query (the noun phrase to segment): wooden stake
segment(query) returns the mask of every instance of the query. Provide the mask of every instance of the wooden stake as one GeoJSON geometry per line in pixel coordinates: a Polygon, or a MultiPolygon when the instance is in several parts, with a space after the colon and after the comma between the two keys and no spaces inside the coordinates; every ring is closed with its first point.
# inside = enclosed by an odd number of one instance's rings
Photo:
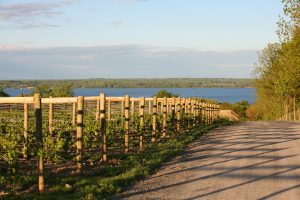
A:
{"type": "Polygon", "coordinates": [[[82,171],[82,157],[83,147],[82,143],[83,127],[83,120],[84,102],[84,98],[83,96],[79,96],[78,98],[77,107],[77,143],[76,148],[77,146],[76,156],[77,166],[76,171],[77,173],[81,173],[82,171]]]}
{"type": "Polygon", "coordinates": [[[153,105],[152,120],[152,137],[151,141],[154,142],[156,142],[156,132],[157,128],[156,130],[157,126],[156,128],[157,124],[156,126],[157,120],[157,97],[154,97],[153,100],[153,105]]]}
{"type": "Polygon", "coordinates": [[[163,100],[163,133],[162,137],[165,138],[167,134],[167,97],[164,97],[163,100]]]}
{"type": "Polygon", "coordinates": [[[72,125],[75,126],[76,122],[76,103],[73,103],[72,106],[73,106],[72,111],[72,125]]]}
{"type": "Polygon", "coordinates": [[[175,97],[172,98],[171,111],[171,126],[174,131],[175,129],[175,109],[176,101],[175,97]]]}
{"type": "Polygon", "coordinates": [[[106,101],[108,102],[108,112],[107,110],[108,115],[107,116],[109,122],[111,119],[111,101],[110,100],[106,101]]]}
{"type": "Polygon", "coordinates": [[[191,113],[192,109],[191,104],[192,106],[191,101],[191,100],[189,97],[188,102],[188,128],[192,127],[191,126],[191,114],[192,112],[191,113]]]}
{"type": "Polygon", "coordinates": [[[24,140],[23,155],[24,159],[26,159],[27,161],[28,157],[28,104],[26,103],[24,103],[24,140]]]}
{"type": "MultiPolygon", "coordinates": [[[[49,117],[49,127],[48,130],[49,128],[49,133],[52,133],[53,121],[53,103],[49,103],[49,113],[48,111],[49,117]]],[[[52,97],[53,96],[49,97],[52,98],[52,97]]]]}
{"type": "Polygon", "coordinates": [[[39,192],[44,192],[45,187],[44,180],[44,170],[43,151],[43,146],[42,127],[42,107],[40,94],[34,94],[34,99],[35,117],[36,125],[35,130],[36,128],[35,132],[37,141],[38,157],[38,186],[39,192]]]}
{"type": "Polygon", "coordinates": [[[181,116],[182,120],[182,126],[185,130],[186,125],[186,121],[185,118],[186,120],[185,114],[186,116],[186,99],[184,98],[182,103],[181,106],[182,110],[181,114],[182,118],[181,116]]]}
{"type": "Polygon", "coordinates": [[[95,120],[98,121],[99,120],[100,108],[100,100],[97,100],[96,103],[96,107],[95,120]]]}
{"type": "Polygon", "coordinates": [[[139,102],[139,106],[140,122],[140,128],[139,143],[139,147],[140,151],[143,151],[144,147],[143,144],[144,128],[144,114],[145,102],[145,98],[143,97],[141,97],[139,102]]]}
{"type": "Polygon", "coordinates": [[[131,113],[130,113],[132,117],[134,115],[135,109],[135,101],[131,101],[131,113]]]}
{"type": "Polygon", "coordinates": [[[151,104],[151,100],[149,100],[149,112],[148,110],[149,114],[151,114],[151,110],[152,108],[151,104]]]}
{"type": "Polygon", "coordinates": [[[177,99],[177,131],[180,131],[181,127],[181,99],[179,96],[177,99]]]}
{"type": "Polygon", "coordinates": [[[107,161],[107,149],[106,132],[106,120],[105,116],[106,112],[106,99],[105,94],[101,93],[100,96],[100,107],[99,105],[100,111],[100,131],[102,142],[102,161],[105,162],[107,161]]]}
{"type": "Polygon", "coordinates": [[[125,105],[124,110],[125,118],[125,122],[124,126],[125,130],[125,154],[128,154],[129,150],[129,111],[130,103],[130,99],[129,95],[126,95],[125,98],[125,105]]]}
{"type": "Polygon", "coordinates": [[[123,118],[124,115],[124,100],[122,100],[121,103],[121,112],[123,118]]]}

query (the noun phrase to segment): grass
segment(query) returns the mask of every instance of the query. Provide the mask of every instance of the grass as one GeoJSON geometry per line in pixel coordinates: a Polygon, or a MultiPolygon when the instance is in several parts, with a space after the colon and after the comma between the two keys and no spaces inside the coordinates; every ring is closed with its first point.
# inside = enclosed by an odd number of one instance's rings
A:
{"type": "Polygon", "coordinates": [[[5,199],[71,199],[109,199],[110,196],[120,193],[126,188],[135,182],[144,178],[154,173],[162,164],[181,153],[183,153],[187,145],[218,126],[229,125],[233,122],[221,119],[207,126],[199,126],[189,130],[184,133],[174,134],[164,142],[145,145],[145,151],[138,153],[134,153],[126,155],[122,154],[117,156],[120,161],[120,164],[112,166],[106,166],[102,168],[90,175],[62,177],[46,177],[46,181],[50,186],[44,194],[30,193],[12,194],[8,196],[5,196],[5,199]]]}

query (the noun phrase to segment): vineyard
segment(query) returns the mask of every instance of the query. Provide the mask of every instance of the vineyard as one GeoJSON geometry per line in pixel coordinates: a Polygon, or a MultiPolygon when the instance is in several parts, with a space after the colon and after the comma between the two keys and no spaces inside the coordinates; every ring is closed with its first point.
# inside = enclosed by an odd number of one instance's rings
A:
{"type": "Polygon", "coordinates": [[[186,134],[188,130],[196,126],[210,124],[219,117],[219,105],[204,102],[199,99],[171,98],[131,98],[127,95],[123,97],[107,97],[103,94],[92,97],[41,98],[38,93],[31,97],[0,97],[0,188],[3,193],[13,190],[17,191],[28,187],[37,188],[42,193],[48,186],[47,177],[52,177],[84,175],[95,172],[107,164],[118,165],[119,159],[124,155],[140,153],[147,150],[148,145],[155,143],[164,143],[174,136],[186,134]]]}

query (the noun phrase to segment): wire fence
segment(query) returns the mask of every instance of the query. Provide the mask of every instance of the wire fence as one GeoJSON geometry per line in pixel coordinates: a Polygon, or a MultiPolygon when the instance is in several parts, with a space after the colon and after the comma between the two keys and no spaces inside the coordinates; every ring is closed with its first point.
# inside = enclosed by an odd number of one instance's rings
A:
{"type": "Polygon", "coordinates": [[[13,187],[7,182],[22,181],[35,185],[38,175],[38,188],[41,193],[45,188],[45,177],[53,176],[89,173],[93,169],[100,167],[109,160],[119,155],[138,152],[146,150],[146,144],[166,141],[171,135],[182,134],[188,129],[201,124],[210,124],[219,117],[219,105],[203,102],[198,99],[172,98],[131,98],[127,95],[123,97],[107,97],[103,94],[91,97],[73,97],[41,98],[38,93],[31,97],[0,97],[0,188],[5,189],[13,189],[8,187],[13,187]]]}

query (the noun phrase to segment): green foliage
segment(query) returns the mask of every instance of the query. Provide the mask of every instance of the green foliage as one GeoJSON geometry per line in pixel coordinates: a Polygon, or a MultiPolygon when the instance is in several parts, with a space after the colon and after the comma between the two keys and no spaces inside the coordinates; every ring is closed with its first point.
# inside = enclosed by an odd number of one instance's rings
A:
{"type": "Polygon", "coordinates": [[[7,196],[7,199],[107,199],[111,196],[120,192],[134,182],[151,174],[166,161],[184,151],[185,147],[190,143],[204,134],[208,133],[208,131],[222,125],[230,125],[231,122],[224,120],[219,120],[208,126],[199,126],[192,129],[183,134],[171,134],[169,139],[164,141],[152,144],[152,143],[145,144],[146,151],[133,154],[123,155],[125,154],[119,154],[118,158],[121,159],[120,164],[114,166],[108,165],[99,169],[94,173],[90,175],[78,176],[72,176],[67,178],[57,177],[47,177],[48,185],[52,185],[51,190],[43,194],[39,195],[31,193],[20,195],[7,196]]]}
{"type": "Polygon", "coordinates": [[[242,120],[246,120],[248,119],[247,115],[247,111],[250,106],[250,105],[248,101],[242,100],[244,101],[233,103],[235,104],[231,104],[227,102],[225,102],[220,105],[220,109],[223,110],[233,110],[236,114],[240,115],[239,116],[242,120]]]}
{"type": "MultiPolygon", "coordinates": [[[[33,110],[29,109],[28,134],[28,158],[27,162],[23,157],[24,152],[23,147],[24,141],[23,112],[14,111],[10,108],[1,110],[0,127],[0,157],[2,162],[0,166],[0,187],[13,196],[15,191],[23,191],[36,185],[36,158],[38,154],[42,153],[45,161],[45,179],[54,191],[57,184],[70,182],[63,181],[67,175],[63,173],[55,171],[58,166],[60,168],[67,165],[69,169],[74,167],[76,159],[76,126],[72,125],[71,115],[66,107],[61,106],[56,108],[53,117],[53,127],[49,130],[48,114],[47,109],[43,109],[43,123],[42,127],[43,141],[43,149],[38,149],[37,141],[34,132],[34,114],[33,110]]],[[[125,185],[138,177],[146,175],[161,163],[166,158],[155,157],[161,154],[153,152],[149,158],[151,167],[145,171],[130,171],[136,166],[140,166],[144,159],[148,160],[148,154],[138,160],[133,155],[127,156],[121,153],[124,149],[124,116],[120,113],[116,112],[111,114],[112,120],[106,122],[106,126],[107,143],[110,159],[116,158],[122,160],[121,163],[126,163],[129,158],[130,161],[124,169],[122,164],[119,168],[114,168],[114,172],[109,172],[100,170],[101,180],[105,180],[105,177],[109,177],[109,181],[115,181],[114,177],[118,176],[121,185],[112,185],[106,183],[99,188],[95,186],[101,194],[113,193],[120,189],[122,185],[125,185]],[[126,175],[127,171],[130,174],[126,175]]],[[[95,118],[95,109],[85,109],[84,114],[83,145],[84,149],[83,160],[86,169],[93,171],[93,167],[96,167],[95,173],[98,173],[99,162],[101,164],[101,153],[99,149],[102,143],[100,134],[99,132],[101,125],[95,118]]],[[[143,132],[145,148],[151,152],[152,145],[149,145],[152,135],[152,115],[148,113],[144,113],[145,128],[141,130],[139,113],[130,116],[130,142],[129,146],[130,152],[137,152],[139,145],[139,137],[143,132]]],[[[178,134],[172,131],[176,128],[176,119],[173,124],[171,114],[167,115],[168,133],[169,139],[162,138],[163,120],[162,112],[157,114],[157,130],[156,139],[162,143],[175,139],[179,136],[188,139],[192,135],[178,134]]],[[[193,124],[195,118],[186,113],[181,116],[182,122],[181,127],[186,130],[188,124],[193,124]]],[[[76,186],[63,191],[71,192],[78,189],[76,186]]],[[[66,180],[77,179],[72,184],[80,180],[78,176],[69,178],[66,180]]],[[[162,153],[169,150],[161,149],[162,153]]],[[[85,194],[85,190],[79,190],[85,194]]],[[[161,144],[157,144],[159,148],[161,144]]],[[[86,187],[90,188],[90,184],[86,187]]],[[[198,127],[201,131],[203,129],[198,127]]]]}
{"type": "Polygon", "coordinates": [[[66,84],[61,84],[54,87],[50,87],[49,85],[40,85],[34,88],[33,93],[40,93],[42,97],[72,97],[74,95],[71,86],[66,84]]]}
{"type": "Polygon", "coordinates": [[[3,89],[0,89],[0,97],[9,97],[9,93],[8,95],[3,89]]]}
{"type": "Polygon", "coordinates": [[[241,118],[241,119],[246,120],[247,118],[247,113],[246,113],[248,108],[249,108],[250,105],[248,101],[240,101],[242,102],[238,102],[232,105],[233,107],[233,111],[238,114],[241,118]]]}
{"type": "Polygon", "coordinates": [[[226,102],[220,104],[220,109],[223,110],[232,110],[232,105],[230,103],[226,102]]]}
{"type": "Polygon", "coordinates": [[[283,0],[285,18],[281,18],[278,24],[278,33],[281,43],[269,44],[259,55],[259,64],[257,65],[254,73],[257,79],[256,83],[258,98],[256,105],[251,108],[251,115],[256,116],[261,116],[261,110],[264,110],[262,118],[265,119],[277,119],[288,114],[293,107],[293,103],[299,104],[300,88],[300,31],[300,4],[299,0],[283,0]],[[255,108],[257,113],[255,115],[255,108]]]}
{"type": "Polygon", "coordinates": [[[178,97],[180,96],[171,92],[169,92],[166,90],[161,90],[157,92],[154,96],[158,97],[156,98],[161,98],[165,97],[169,98],[174,97],[178,97]]]}

